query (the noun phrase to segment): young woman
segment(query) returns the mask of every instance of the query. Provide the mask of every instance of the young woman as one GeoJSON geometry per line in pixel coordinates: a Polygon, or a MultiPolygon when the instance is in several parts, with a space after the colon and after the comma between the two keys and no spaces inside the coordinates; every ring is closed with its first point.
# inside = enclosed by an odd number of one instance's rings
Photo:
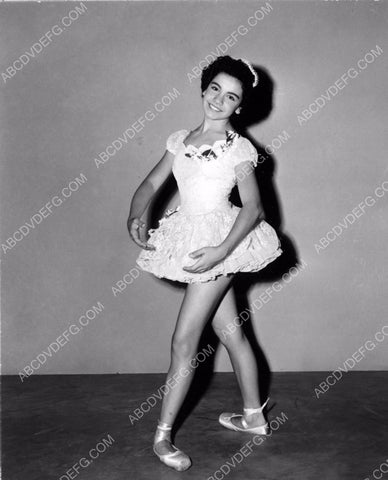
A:
{"type": "Polygon", "coordinates": [[[227,327],[238,315],[231,282],[236,273],[259,271],[281,254],[278,238],[273,228],[264,220],[255,175],[251,174],[257,163],[258,154],[251,142],[234,130],[230,122],[232,115],[238,115],[249,99],[249,95],[258,82],[257,74],[248,61],[223,55],[203,69],[201,81],[203,116],[201,124],[193,130],[178,130],[168,137],[164,155],[139,186],[132,198],[127,228],[133,241],[142,248],[136,262],[144,270],[152,273],[156,276],[187,283],[185,293],[172,339],[171,362],[166,380],[174,377],[176,384],[164,397],[153,448],[155,453],[163,463],[179,471],[185,470],[191,466],[191,458],[172,444],[171,429],[188,390],[194,373],[189,364],[196,354],[199,340],[206,323],[212,316],[212,325],[229,354],[242,393],[244,414],[222,413],[218,421],[226,428],[258,434],[268,434],[268,428],[259,399],[258,372],[253,352],[241,328],[237,328],[233,334],[224,335],[227,327]],[[172,172],[177,181],[181,204],[161,218],[158,228],[148,230],[148,242],[145,237],[145,224],[141,218],[155,193],[172,172]],[[243,208],[238,208],[229,201],[229,194],[236,183],[243,208]]]}

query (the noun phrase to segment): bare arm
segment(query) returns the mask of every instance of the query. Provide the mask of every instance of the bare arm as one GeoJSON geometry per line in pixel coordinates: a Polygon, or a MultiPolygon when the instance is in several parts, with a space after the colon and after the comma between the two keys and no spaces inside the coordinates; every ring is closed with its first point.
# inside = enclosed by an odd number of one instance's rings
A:
{"type": "Polygon", "coordinates": [[[253,174],[253,169],[248,162],[242,162],[235,167],[235,171],[238,179],[237,183],[242,206],[233,226],[226,238],[219,246],[224,253],[225,257],[229,255],[253,228],[258,221],[263,215],[263,210],[256,180],[253,174]]]}
{"type": "Polygon", "coordinates": [[[201,273],[213,267],[225,259],[236,247],[246,235],[250,232],[261,216],[263,211],[261,206],[261,202],[259,192],[255,178],[252,174],[252,169],[247,161],[239,163],[235,168],[238,180],[238,187],[241,200],[243,205],[229,233],[222,243],[215,247],[203,247],[189,254],[192,259],[200,258],[195,263],[189,266],[184,266],[183,270],[193,273],[201,273]]]}
{"type": "Polygon", "coordinates": [[[139,231],[146,225],[141,220],[141,218],[148,206],[154,195],[171,173],[174,155],[170,152],[166,150],[163,156],[142,182],[137,189],[132,197],[127,225],[130,235],[134,242],[143,248],[150,249],[155,248],[140,239],[139,231]]]}

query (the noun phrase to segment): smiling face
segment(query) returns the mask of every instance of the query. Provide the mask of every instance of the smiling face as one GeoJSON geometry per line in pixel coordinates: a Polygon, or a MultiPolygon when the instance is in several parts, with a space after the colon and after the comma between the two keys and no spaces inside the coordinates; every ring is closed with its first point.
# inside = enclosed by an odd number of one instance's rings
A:
{"type": "Polygon", "coordinates": [[[225,73],[219,72],[212,80],[206,89],[203,93],[203,106],[206,117],[216,120],[228,119],[232,115],[242,102],[243,94],[242,84],[239,80],[225,73]]]}

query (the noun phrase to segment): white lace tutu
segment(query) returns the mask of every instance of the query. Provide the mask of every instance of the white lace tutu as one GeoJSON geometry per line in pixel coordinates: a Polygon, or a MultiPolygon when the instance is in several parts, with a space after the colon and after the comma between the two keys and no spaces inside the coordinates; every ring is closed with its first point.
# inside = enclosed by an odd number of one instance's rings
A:
{"type": "Polygon", "coordinates": [[[186,283],[205,282],[213,279],[220,275],[239,272],[253,272],[261,270],[281,254],[278,238],[275,231],[267,222],[263,221],[251,231],[225,260],[207,271],[200,273],[194,273],[186,272],[183,267],[191,266],[199,260],[190,258],[188,254],[205,246],[217,246],[225,239],[233,225],[239,211],[238,207],[233,206],[227,210],[219,210],[199,215],[187,215],[178,210],[170,215],[161,219],[158,228],[149,230],[149,242],[157,249],[153,250],[142,250],[136,262],[142,269],[151,273],[160,278],[166,278],[186,283]]]}
{"type": "Polygon", "coordinates": [[[229,201],[230,192],[237,181],[235,166],[241,162],[248,161],[252,167],[257,165],[257,153],[250,141],[234,132],[229,133],[226,140],[214,142],[213,146],[204,145],[199,148],[184,144],[184,140],[189,132],[185,129],[171,134],[167,141],[167,149],[174,154],[173,173],[177,181],[181,199],[181,205],[161,219],[157,228],[149,230],[149,242],[156,250],[142,250],[136,261],[138,266],[158,277],[162,277],[186,283],[205,282],[213,279],[220,275],[239,272],[255,272],[260,270],[279,256],[282,252],[275,230],[266,221],[261,221],[236,247],[225,260],[205,272],[199,273],[186,272],[183,268],[194,264],[199,260],[189,257],[190,253],[203,247],[219,245],[227,236],[232,228],[240,209],[229,201]],[[208,151],[211,146],[212,158],[203,154],[208,151]]]}

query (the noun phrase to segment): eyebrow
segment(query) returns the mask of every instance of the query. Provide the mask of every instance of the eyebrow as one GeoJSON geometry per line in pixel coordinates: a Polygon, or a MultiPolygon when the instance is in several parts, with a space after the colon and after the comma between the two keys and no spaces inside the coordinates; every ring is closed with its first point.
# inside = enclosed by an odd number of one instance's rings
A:
{"type": "MultiPolygon", "coordinates": [[[[237,93],[231,92],[226,92],[228,93],[235,96],[236,97],[238,98],[236,99],[240,99],[239,95],[235,94],[237,93]]],[[[210,83],[217,85],[220,89],[221,87],[217,82],[213,81],[210,83]]]]}

